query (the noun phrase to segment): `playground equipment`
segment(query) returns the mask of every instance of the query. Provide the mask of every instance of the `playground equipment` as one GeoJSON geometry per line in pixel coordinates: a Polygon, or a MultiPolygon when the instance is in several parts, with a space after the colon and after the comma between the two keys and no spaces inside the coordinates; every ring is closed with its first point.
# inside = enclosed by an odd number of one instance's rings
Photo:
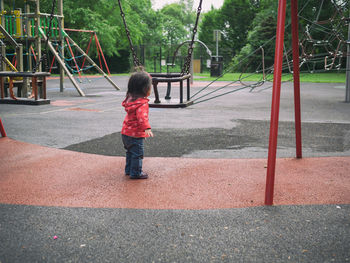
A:
{"type": "MultiPolygon", "coordinates": [[[[58,14],[54,14],[56,0],[52,1],[52,14],[40,13],[40,0],[31,0],[25,1],[24,14],[19,8],[10,12],[5,11],[3,0],[0,0],[0,5],[2,9],[0,12],[1,17],[0,22],[1,68],[14,72],[37,72],[48,71],[47,60],[48,55],[42,55],[43,51],[42,44],[45,43],[45,52],[49,48],[59,65],[60,77],[60,91],[63,92],[64,88],[64,76],[67,75],[73,85],[81,96],[86,96],[80,88],[73,75],[72,69],[68,67],[65,61],[66,55],[64,49],[65,44],[70,47],[70,55],[76,60],[70,46],[74,46],[84,58],[84,63],[83,67],[76,66],[79,77],[84,68],[95,68],[117,91],[119,88],[109,77],[69,36],[64,29],[63,0],[57,0],[57,6],[58,14]],[[13,62],[11,63],[7,58],[10,54],[5,51],[15,48],[13,55],[13,62]],[[36,6],[34,12],[30,10],[32,5],[36,6]],[[26,59],[22,59],[25,55],[26,59]]],[[[22,97],[27,97],[29,85],[30,81],[26,81],[22,79],[18,79],[17,83],[13,83],[19,87],[22,92],[17,92],[22,97]]],[[[99,49],[99,56],[101,55],[105,61],[102,50],[98,41],[99,49]]],[[[41,83],[42,76],[39,76],[39,83],[41,83]]],[[[96,34],[94,39],[98,42],[96,34]]],[[[6,83],[9,79],[7,75],[6,83]]],[[[24,77],[28,77],[27,73],[24,77]]]]}
{"type": "MultiPolygon", "coordinates": [[[[205,43],[197,39],[198,40],[194,40],[194,43],[197,43],[201,45],[205,50],[209,57],[210,57],[212,61],[214,57],[213,58],[212,53],[208,47],[205,43]]],[[[193,40],[187,40],[178,45],[174,53],[172,62],[173,66],[175,63],[175,59],[178,52],[181,47],[185,44],[191,44],[191,41],[193,40]]],[[[193,58],[191,58],[191,61],[193,61],[193,58]]],[[[193,72],[191,72],[191,75],[193,75],[193,72]]],[[[191,66],[190,69],[192,70],[191,66]]],[[[193,78],[193,76],[190,77],[193,78]]]]}
{"type": "MultiPolygon", "coordinates": [[[[151,104],[152,107],[162,107],[158,92],[157,86],[159,82],[167,82],[167,89],[165,99],[167,100],[171,99],[171,83],[180,81],[180,104],[167,104],[167,107],[182,107],[191,105],[194,103],[190,99],[190,82],[193,83],[193,67],[190,67],[190,74],[185,75],[181,77],[181,74],[173,73],[161,74],[157,73],[151,73],[152,77],[158,77],[153,85],[154,89],[155,96],[156,98],[154,104],[151,104]],[[187,80],[187,101],[184,105],[183,94],[183,81],[187,80]]],[[[175,59],[178,52],[181,47],[185,44],[191,44],[192,40],[187,40],[180,44],[176,49],[173,55],[171,66],[175,65],[175,59]]],[[[194,42],[202,45],[205,49],[210,58],[212,54],[208,47],[200,40],[194,40],[194,42]]],[[[192,57],[190,61],[193,61],[192,57]]]]}
{"type": "MultiPolygon", "coordinates": [[[[311,24],[305,28],[305,32],[299,42],[300,54],[300,60],[299,67],[301,71],[304,67],[304,72],[317,72],[346,70],[348,73],[349,69],[341,68],[342,60],[349,54],[346,50],[346,45],[350,46],[350,41],[346,39],[342,32],[349,20],[345,16],[344,12],[347,2],[339,3],[332,1],[334,7],[334,11],[331,18],[324,21],[319,21],[318,17],[324,1],[320,1],[316,19],[310,18],[308,19],[303,16],[302,12],[309,3],[309,0],[305,5],[301,7],[298,15],[311,24]],[[324,52],[318,52],[321,46],[324,52]],[[315,40],[314,34],[320,38],[315,40]]],[[[265,60],[265,56],[266,46],[275,40],[275,36],[266,41],[262,46],[258,47],[246,56],[239,60],[239,64],[245,66],[250,64],[253,60],[256,61],[258,56],[253,56],[261,54],[261,61],[253,73],[241,74],[238,79],[234,79],[229,83],[203,94],[212,84],[219,80],[227,73],[233,70],[233,65],[228,66],[221,75],[190,97],[194,104],[204,102],[248,88],[252,91],[261,86],[268,81],[272,81],[274,73],[274,65],[266,67],[265,60]],[[246,84],[248,77],[259,74],[263,77],[258,81],[252,81],[246,84]]],[[[293,74],[293,59],[292,55],[293,51],[293,46],[289,51],[284,48],[282,68],[284,75],[293,74]]],[[[256,91],[259,92],[272,87],[272,85],[256,91]]],[[[290,27],[289,23],[286,27],[290,27]]]]}
{"type": "MultiPolygon", "coordinates": [[[[331,18],[326,21],[320,21],[317,17],[308,19],[303,17],[303,11],[306,6],[311,4],[309,0],[300,10],[298,15],[311,24],[304,30],[310,33],[301,35],[299,43],[300,53],[300,70],[306,69],[306,72],[316,72],[315,67],[320,69],[316,71],[331,71],[346,70],[341,67],[342,61],[346,56],[346,44],[350,41],[346,41],[341,31],[346,23],[346,19],[344,17],[344,13],[346,2],[341,2],[331,1],[334,6],[334,11],[331,18]],[[320,45],[327,46],[326,52],[318,53],[320,45]],[[326,33],[320,38],[320,32],[326,33]],[[315,39],[317,35],[319,39],[315,39]]],[[[237,79],[233,79],[230,83],[215,87],[215,89],[205,92],[215,82],[227,73],[233,70],[234,65],[227,65],[225,70],[221,72],[222,62],[214,56],[213,57],[211,70],[215,73],[221,73],[212,75],[219,75],[216,79],[191,96],[189,100],[195,104],[204,102],[248,88],[251,91],[255,90],[258,92],[271,88],[273,85],[259,89],[255,89],[270,81],[272,82],[274,70],[272,62],[268,65],[264,60],[268,57],[273,57],[273,54],[269,54],[267,47],[275,40],[275,36],[265,42],[262,46],[258,46],[252,52],[241,59],[239,63],[244,68],[248,68],[244,65],[256,64],[251,62],[260,60],[259,64],[256,69],[247,74],[241,74],[237,79]],[[247,82],[248,77],[257,73],[261,75],[261,80],[247,82]]],[[[284,49],[283,74],[293,74],[292,65],[293,61],[292,54],[292,49],[284,49]]],[[[165,99],[170,99],[171,83],[170,80],[167,84],[167,89],[165,99]]],[[[137,59],[136,53],[130,40],[133,57],[137,59]]],[[[318,15],[322,7],[323,0],[316,9],[318,15]]],[[[167,65],[175,65],[173,58],[173,62],[167,65]]],[[[130,33],[127,29],[127,34],[130,38],[130,33]]],[[[125,21],[124,13],[121,14],[125,21]]],[[[139,61],[135,64],[140,65],[139,61]]],[[[291,26],[288,23],[287,27],[291,26]]],[[[246,72],[243,69],[242,73],[246,72]]]]}
{"type": "MultiPolygon", "coordinates": [[[[284,37],[286,10],[286,0],[279,0],[276,36],[268,41],[275,39],[276,43],[274,65],[268,69],[265,69],[264,62],[264,46],[258,48],[251,54],[261,51],[262,55],[262,70],[256,71],[256,73],[263,73],[263,77],[261,81],[247,85],[242,82],[242,77],[199,97],[195,98],[198,94],[206,89],[212,84],[223,76],[228,70],[222,74],[215,80],[210,83],[195,94],[191,98],[195,104],[209,100],[248,88],[253,89],[263,84],[268,78],[266,77],[265,70],[273,74],[273,86],[272,101],[269,144],[267,174],[266,180],[265,201],[266,205],[273,205],[274,186],[276,159],[277,144],[279,117],[279,109],[282,71],[287,69],[293,74],[294,86],[295,124],[296,146],[296,158],[302,158],[301,123],[300,100],[300,67],[306,62],[316,57],[316,53],[309,57],[302,47],[304,40],[299,41],[298,22],[298,0],[291,0],[291,13],[292,47],[291,52],[284,52],[284,37]],[[216,92],[225,88],[229,88],[233,84],[237,84],[242,83],[242,87],[236,88],[217,95],[211,95],[216,92]],[[301,63],[299,60],[299,46],[302,50],[301,63]],[[288,59],[288,53],[292,53],[292,59],[288,59]],[[286,63],[283,63],[283,57],[286,57],[286,63]]],[[[332,69],[340,70],[341,60],[344,56],[345,43],[348,43],[339,31],[340,24],[335,26],[331,25],[327,37],[335,39],[338,45],[332,46],[330,40],[321,42],[313,40],[308,34],[308,41],[312,43],[313,47],[321,44],[329,48],[326,54],[319,54],[319,57],[323,57],[324,65],[324,70],[328,71],[332,69]],[[329,64],[327,55],[332,59],[329,64]]],[[[336,2],[331,2],[336,6],[337,13],[341,13],[336,2]]],[[[339,23],[345,23],[344,15],[339,23]]],[[[250,55],[242,60],[247,60],[250,55]]],[[[331,18],[330,22],[334,21],[331,18]]],[[[322,0],[320,9],[322,7],[322,0]]]]}
{"type": "MultiPolygon", "coordinates": [[[[23,104],[36,105],[47,104],[51,102],[46,99],[46,77],[51,74],[45,73],[23,72],[23,49],[22,45],[17,43],[7,31],[5,28],[0,25],[0,31],[2,34],[2,36],[9,40],[12,45],[15,46],[17,52],[14,54],[19,57],[18,62],[18,67],[21,71],[19,72],[17,68],[17,59],[15,66],[2,54],[6,52],[6,47],[3,41],[1,41],[1,47],[0,60],[2,64],[2,68],[13,71],[0,71],[0,86],[1,94],[0,103],[8,103],[23,104]],[[18,99],[14,94],[13,90],[15,80],[18,84],[17,91],[17,96],[21,97],[25,97],[25,99],[18,99]],[[5,88],[3,76],[4,78],[5,76],[8,83],[9,94],[10,92],[10,99],[4,97],[7,96],[7,89],[5,88]],[[41,82],[41,88],[40,93],[42,99],[39,99],[38,84],[38,77],[41,77],[40,84],[41,82]],[[31,83],[32,91],[31,95],[27,98],[28,92],[28,87],[31,83]],[[30,100],[34,97],[34,101],[30,100]],[[31,80],[30,82],[29,77],[31,80]]],[[[14,19],[18,20],[18,12],[14,19]]],[[[18,36],[18,29],[15,35],[13,36],[18,36]]],[[[17,20],[16,26],[19,24],[17,20]]]]}
{"type": "MultiPolygon", "coordinates": [[[[200,0],[197,10],[197,14],[195,23],[192,34],[192,38],[190,42],[186,58],[184,64],[182,68],[181,73],[176,74],[166,73],[151,73],[153,87],[156,98],[153,104],[151,102],[150,107],[166,107],[164,108],[172,107],[170,108],[186,107],[194,103],[190,101],[190,82],[189,80],[191,76],[190,71],[193,50],[193,46],[194,42],[200,15],[202,7],[202,0],[200,0]],[[162,82],[168,83],[168,91],[170,91],[169,87],[170,87],[172,82],[180,82],[180,98],[179,103],[164,103],[162,104],[159,98],[158,88],[158,83],[162,82]],[[187,80],[187,99],[185,102],[183,99],[183,81],[187,80]]],[[[124,12],[121,4],[121,0],[118,0],[118,4],[120,9],[120,13],[123,21],[131,52],[133,57],[133,61],[135,68],[139,68],[143,66],[142,65],[136,54],[130,35],[130,32],[127,26],[124,12]]],[[[170,94],[167,94],[166,98],[170,98],[170,94]]]]}
{"type": "MultiPolygon", "coordinates": [[[[276,36],[275,61],[274,66],[274,73],[273,86],[272,101],[270,129],[268,161],[265,196],[265,205],[272,205],[273,203],[276,158],[277,143],[279,116],[279,109],[280,97],[283,54],[283,45],[285,28],[286,8],[286,0],[279,0],[276,36]]],[[[292,36],[293,66],[294,94],[295,118],[296,150],[296,158],[302,158],[301,126],[300,99],[299,55],[298,16],[298,0],[291,0],[291,14],[292,36]]],[[[334,58],[337,57],[335,53],[334,58]]],[[[321,4],[322,7],[323,0],[321,4]]]]}
{"type": "Polygon", "coordinates": [[[50,102],[46,97],[46,77],[50,76],[50,73],[46,72],[12,72],[4,71],[0,73],[0,84],[1,98],[0,102],[10,104],[19,104],[36,105],[49,104],[50,102]],[[19,77],[28,79],[29,78],[31,79],[32,93],[28,98],[17,98],[14,94],[13,90],[14,84],[14,79],[19,77]],[[5,98],[5,92],[4,77],[8,78],[10,98],[5,98]],[[41,89],[39,93],[38,86],[38,78],[41,78],[41,89]],[[39,94],[40,96],[41,99],[39,99],[39,94]],[[30,99],[34,98],[34,100],[30,99]]]}
{"type": "Polygon", "coordinates": [[[150,107],[167,108],[175,108],[186,107],[193,104],[193,103],[190,99],[190,80],[191,74],[182,75],[179,73],[150,73],[152,77],[152,83],[155,95],[155,99],[154,103],[150,103],[149,105],[150,107]],[[159,98],[158,87],[158,83],[167,83],[168,90],[167,88],[167,97],[166,98],[170,99],[170,95],[171,85],[172,82],[179,82],[180,84],[180,94],[179,103],[161,103],[160,99],[159,98]],[[184,101],[183,86],[183,82],[186,81],[187,87],[186,91],[187,96],[186,97],[186,101],[184,101]]]}
{"type": "MultiPolygon", "coordinates": [[[[72,32],[89,33],[90,35],[90,39],[86,49],[85,54],[88,55],[91,47],[93,40],[95,41],[96,49],[98,55],[99,61],[100,69],[103,69],[103,65],[107,71],[108,75],[110,75],[110,72],[105,58],[97,35],[95,31],[89,30],[83,30],[71,29],[65,28],[64,31],[72,32]]],[[[82,54],[81,57],[83,57],[83,61],[79,71],[76,73],[80,73],[85,67],[86,69],[85,64],[86,60],[89,60],[81,51],[80,47],[66,34],[67,35],[67,39],[66,40],[67,43],[66,48],[67,46],[71,55],[71,60],[75,60],[76,56],[71,52],[72,48],[72,46],[75,46],[80,53],[82,54]]],[[[51,64],[50,71],[51,71],[52,66],[55,61],[55,57],[54,57],[51,64]]],[[[61,47],[57,44],[56,50],[59,50],[61,47]]],[[[89,68],[93,67],[94,66],[90,66],[89,68]]]]}
{"type": "MultiPolygon", "coordinates": [[[[276,156],[279,118],[279,109],[280,97],[283,54],[284,45],[283,45],[285,28],[286,8],[286,0],[279,0],[278,11],[276,35],[276,41],[275,56],[272,101],[269,144],[268,161],[265,196],[265,205],[273,205],[274,184],[275,174],[276,156]]],[[[296,149],[296,158],[302,158],[301,126],[300,99],[299,56],[298,15],[298,0],[291,0],[291,15],[292,37],[293,69],[294,91],[295,121],[296,149]]],[[[338,4],[335,0],[333,3],[338,11],[338,4]]],[[[348,5],[348,1],[344,1],[343,5],[348,5]]],[[[327,71],[327,63],[325,63],[325,68],[327,71]]],[[[338,55],[334,52],[334,58],[338,55]]],[[[323,0],[321,3],[321,8],[322,6],[323,0]]],[[[337,48],[338,51],[339,44],[337,48]]]]}
{"type": "MultiPolygon", "coordinates": [[[[274,71],[273,88],[272,101],[269,144],[268,160],[265,195],[265,205],[273,205],[274,184],[276,160],[277,144],[278,131],[280,95],[283,57],[283,50],[284,32],[286,12],[286,0],[279,0],[276,36],[276,41],[275,56],[274,71]]],[[[293,75],[294,79],[294,94],[295,116],[296,149],[296,154],[297,158],[302,158],[301,126],[300,99],[300,86],[299,63],[299,48],[298,15],[298,4],[297,0],[291,0],[291,10],[292,32],[293,60],[294,71],[293,75]]]]}

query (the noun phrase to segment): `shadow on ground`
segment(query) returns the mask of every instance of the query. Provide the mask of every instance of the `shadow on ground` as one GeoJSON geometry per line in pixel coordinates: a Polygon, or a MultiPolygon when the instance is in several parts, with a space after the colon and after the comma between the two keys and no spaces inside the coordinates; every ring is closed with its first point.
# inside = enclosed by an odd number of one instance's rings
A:
{"type": "MultiPolygon", "coordinates": [[[[200,129],[166,129],[154,130],[155,137],[146,140],[145,145],[145,152],[148,157],[179,157],[199,151],[213,151],[217,150],[230,151],[237,151],[247,148],[255,147],[267,151],[268,149],[269,121],[247,120],[238,120],[236,127],[229,129],[212,128],[200,129]]],[[[332,153],[340,154],[350,151],[350,124],[330,123],[302,123],[302,132],[303,148],[316,155],[323,153],[331,154],[332,153]]],[[[124,156],[125,152],[122,144],[120,132],[118,132],[95,139],[68,146],[65,149],[81,152],[113,156],[124,156]]],[[[280,122],[279,129],[278,148],[289,148],[293,149],[295,147],[294,122],[280,122]]],[[[205,158],[212,157],[205,154],[205,158]]],[[[237,156],[238,159],[243,156],[237,156]]]]}

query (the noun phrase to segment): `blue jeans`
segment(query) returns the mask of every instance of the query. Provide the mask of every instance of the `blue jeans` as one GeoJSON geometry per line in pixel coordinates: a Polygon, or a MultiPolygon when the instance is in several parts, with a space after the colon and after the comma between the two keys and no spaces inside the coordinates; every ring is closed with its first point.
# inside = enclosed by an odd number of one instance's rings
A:
{"type": "Polygon", "coordinates": [[[131,177],[135,177],[140,176],[140,175],[142,171],[142,164],[144,152],[144,138],[136,138],[125,135],[122,134],[122,139],[124,146],[126,150],[126,157],[125,174],[127,174],[131,176],[131,177]]]}

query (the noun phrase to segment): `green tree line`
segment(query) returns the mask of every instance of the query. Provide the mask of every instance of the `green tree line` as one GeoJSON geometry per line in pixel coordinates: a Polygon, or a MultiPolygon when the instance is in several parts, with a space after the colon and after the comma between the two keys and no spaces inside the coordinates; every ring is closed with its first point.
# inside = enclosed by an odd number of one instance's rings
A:
{"type": "MultiPolygon", "coordinates": [[[[197,38],[206,44],[215,56],[216,42],[213,37],[213,30],[221,30],[221,40],[219,44],[219,54],[224,57],[225,65],[232,65],[235,71],[254,70],[261,62],[261,46],[264,50],[264,59],[267,67],[273,63],[278,1],[274,0],[225,0],[221,8],[203,12],[200,17],[197,38]]],[[[151,60],[156,57],[155,52],[162,53],[162,58],[172,55],[177,46],[182,42],[190,39],[196,17],[197,8],[192,0],[179,0],[158,10],[152,9],[152,0],[121,0],[133,45],[146,47],[143,54],[138,49],[138,56],[144,56],[151,60]]],[[[126,35],[117,0],[63,0],[65,28],[92,30],[96,31],[104,53],[108,60],[112,72],[128,72],[132,65],[128,40],[126,35]]],[[[349,14],[348,7],[343,0],[322,1],[318,0],[299,0],[300,20],[300,38],[311,32],[306,32],[305,28],[312,29],[318,27],[313,23],[330,19],[340,20],[329,24],[323,23],[324,31],[328,32],[334,30],[341,31],[340,35],[346,39],[347,28],[339,25],[345,14],[349,14]]],[[[89,33],[68,33],[81,47],[85,47],[89,41],[89,33]]],[[[290,48],[291,39],[290,28],[290,1],[288,1],[285,40],[286,50],[290,48]]],[[[25,0],[6,0],[4,9],[23,8],[25,0]]],[[[53,0],[40,0],[40,6],[41,12],[50,13],[53,0]]],[[[315,52],[325,47],[320,46],[315,48],[315,45],[308,46],[306,40],[305,45],[305,53],[315,52]]],[[[333,49],[337,44],[338,39],[332,38],[326,49],[333,49]]],[[[322,39],[321,32],[315,29],[311,36],[315,39],[322,39]]],[[[187,46],[183,46],[179,53],[185,55],[187,46]]],[[[94,58],[98,57],[95,50],[90,55],[94,58]]],[[[195,54],[198,53],[199,46],[195,46],[195,54]]]]}

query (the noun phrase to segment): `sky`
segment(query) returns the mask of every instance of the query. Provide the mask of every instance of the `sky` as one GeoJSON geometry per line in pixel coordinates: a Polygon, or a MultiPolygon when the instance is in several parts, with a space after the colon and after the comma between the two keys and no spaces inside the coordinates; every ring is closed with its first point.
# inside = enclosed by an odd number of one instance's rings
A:
{"type": "MultiPolygon", "coordinates": [[[[202,11],[204,11],[205,12],[210,10],[212,5],[216,8],[216,9],[221,7],[223,4],[224,0],[203,0],[202,3],[202,11]]],[[[177,2],[177,0],[152,0],[153,5],[153,9],[159,9],[163,7],[165,5],[170,3],[177,2]]],[[[199,4],[199,0],[194,0],[194,7],[195,11],[197,9],[199,4]]]]}

